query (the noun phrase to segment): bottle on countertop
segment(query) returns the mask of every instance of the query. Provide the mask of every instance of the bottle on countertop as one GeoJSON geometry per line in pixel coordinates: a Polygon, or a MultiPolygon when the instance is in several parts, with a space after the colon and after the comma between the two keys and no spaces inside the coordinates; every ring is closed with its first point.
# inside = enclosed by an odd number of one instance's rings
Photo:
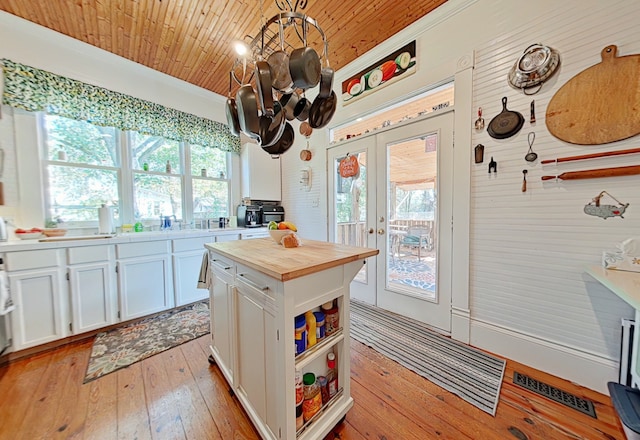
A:
{"type": "Polygon", "coordinates": [[[336,367],[335,354],[331,352],[327,356],[327,362],[328,370],[326,375],[329,398],[333,397],[337,394],[338,390],[338,376],[336,367]]]}

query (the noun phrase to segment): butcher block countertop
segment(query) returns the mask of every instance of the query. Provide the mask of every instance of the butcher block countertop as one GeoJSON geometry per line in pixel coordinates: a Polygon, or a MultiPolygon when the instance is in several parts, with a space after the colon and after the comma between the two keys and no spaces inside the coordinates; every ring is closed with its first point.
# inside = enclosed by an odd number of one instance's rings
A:
{"type": "Polygon", "coordinates": [[[281,281],[286,281],[358,260],[377,255],[379,251],[375,249],[349,246],[333,243],[302,239],[302,246],[295,248],[286,248],[270,238],[243,240],[205,244],[206,248],[281,281]]]}

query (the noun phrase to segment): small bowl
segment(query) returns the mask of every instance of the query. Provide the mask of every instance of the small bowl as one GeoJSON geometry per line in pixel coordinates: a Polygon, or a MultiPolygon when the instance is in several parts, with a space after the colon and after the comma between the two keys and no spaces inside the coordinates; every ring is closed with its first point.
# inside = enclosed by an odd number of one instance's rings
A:
{"type": "Polygon", "coordinates": [[[40,232],[26,232],[22,233],[16,232],[15,234],[18,238],[23,240],[40,238],[43,234],[40,232]]]}
{"type": "Polygon", "coordinates": [[[282,238],[287,235],[291,234],[295,231],[293,231],[289,229],[285,229],[283,230],[269,230],[269,233],[271,237],[276,243],[281,244],[282,242],[282,238]]]}
{"type": "Polygon", "coordinates": [[[46,236],[49,237],[58,237],[63,236],[65,235],[67,231],[66,229],[52,228],[45,228],[42,233],[46,236]]]}

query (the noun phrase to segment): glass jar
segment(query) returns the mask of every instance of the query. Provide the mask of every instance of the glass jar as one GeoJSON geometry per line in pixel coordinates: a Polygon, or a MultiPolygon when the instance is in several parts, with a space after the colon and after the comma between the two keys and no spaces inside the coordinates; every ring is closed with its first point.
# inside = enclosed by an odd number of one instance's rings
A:
{"type": "Polygon", "coordinates": [[[329,336],[336,332],[340,328],[339,319],[339,310],[337,306],[334,306],[333,301],[331,301],[322,305],[322,309],[325,315],[325,336],[329,336]]]}
{"type": "Polygon", "coordinates": [[[303,417],[305,422],[309,421],[313,416],[319,412],[322,406],[322,400],[321,391],[316,379],[315,373],[306,373],[303,375],[304,391],[303,412],[303,417]]]}

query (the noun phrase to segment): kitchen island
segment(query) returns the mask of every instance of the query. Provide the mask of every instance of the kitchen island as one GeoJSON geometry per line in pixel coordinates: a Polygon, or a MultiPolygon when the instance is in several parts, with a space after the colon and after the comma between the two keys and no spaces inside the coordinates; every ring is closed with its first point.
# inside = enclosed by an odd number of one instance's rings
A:
{"type": "Polygon", "coordinates": [[[209,252],[209,266],[213,280],[210,290],[211,302],[211,344],[212,358],[218,366],[263,439],[321,439],[344,417],[353,404],[350,391],[349,285],[368,257],[376,255],[378,250],[303,239],[302,247],[285,248],[269,238],[246,241],[204,244],[209,252]],[[327,373],[326,357],[331,352],[336,355],[339,391],[315,416],[296,428],[295,371],[303,373],[312,372],[318,376],[327,373]],[[294,333],[294,317],[333,301],[339,308],[339,330],[296,356],[294,333]]]}

